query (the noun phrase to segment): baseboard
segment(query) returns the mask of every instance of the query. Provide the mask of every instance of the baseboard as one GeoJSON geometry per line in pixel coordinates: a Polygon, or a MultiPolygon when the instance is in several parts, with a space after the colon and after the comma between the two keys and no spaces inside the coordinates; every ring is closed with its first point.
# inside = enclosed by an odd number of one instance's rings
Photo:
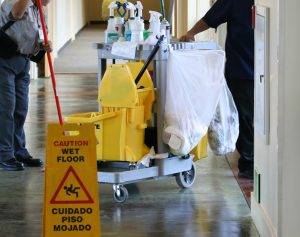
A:
{"type": "Polygon", "coordinates": [[[277,233],[276,229],[272,223],[269,217],[263,207],[257,203],[253,194],[252,192],[251,199],[251,215],[256,227],[257,228],[260,235],[260,236],[265,237],[277,237],[277,233]]]}
{"type": "Polygon", "coordinates": [[[96,21],[91,21],[88,23],[93,24],[107,24],[107,21],[102,20],[98,20],[96,21]]]}
{"type": "Polygon", "coordinates": [[[57,55],[59,55],[61,51],[69,45],[72,41],[72,39],[70,39],[57,51],[57,55]]]}

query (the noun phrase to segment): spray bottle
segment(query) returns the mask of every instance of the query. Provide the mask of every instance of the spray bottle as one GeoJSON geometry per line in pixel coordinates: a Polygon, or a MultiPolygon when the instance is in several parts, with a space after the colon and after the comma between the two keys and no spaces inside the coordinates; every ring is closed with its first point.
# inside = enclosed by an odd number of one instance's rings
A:
{"type": "Polygon", "coordinates": [[[124,34],[126,41],[130,41],[131,40],[132,30],[132,26],[135,20],[135,13],[136,9],[135,5],[129,2],[127,2],[126,6],[126,10],[130,11],[129,12],[129,18],[125,25],[125,32],[124,34]]]}
{"type": "Polygon", "coordinates": [[[120,38],[121,37],[123,36],[123,29],[125,22],[124,18],[120,16],[116,17],[116,23],[115,28],[120,38]]]}
{"type": "Polygon", "coordinates": [[[143,6],[141,2],[142,1],[137,1],[136,5],[135,5],[138,12],[137,17],[140,21],[143,21],[143,6]]]}
{"type": "Polygon", "coordinates": [[[153,11],[149,11],[150,15],[150,27],[149,29],[152,34],[152,36],[160,36],[161,28],[161,23],[160,19],[162,15],[161,13],[153,11]]]}
{"type": "Polygon", "coordinates": [[[130,20],[134,20],[135,18],[135,13],[136,9],[135,5],[129,2],[127,2],[126,8],[129,12],[129,18],[130,20]]]}
{"type": "Polygon", "coordinates": [[[125,19],[124,19],[127,12],[127,7],[128,3],[127,2],[123,3],[118,1],[116,1],[117,6],[117,10],[118,16],[116,18],[116,29],[119,35],[119,37],[123,37],[123,34],[125,26],[125,19]]]}
{"type": "Polygon", "coordinates": [[[131,29],[132,33],[131,42],[140,43],[142,43],[144,40],[144,29],[145,31],[144,23],[143,19],[142,14],[143,7],[140,1],[138,1],[135,7],[138,11],[138,13],[133,22],[132,21],[131,29]]]}
{"type": "Polygon", "coordinates": [[[118,8],[118,6],[116,2],[112,2],[109,6],[110,14],[108,22],[108,24],[107,28],[105,32],[105,43],[112,43],[118,40],[118,32],[116,30],[116,18],[114,16],[114,10],[118,8]]]}
{"type": "Polygon", "coordinates": [[[161,23],[161,33],[162,31],[165,36],[165,39],[168,44],[170,43],[171,37],[171,28],[169,22],[164,18],[161,23]]]}

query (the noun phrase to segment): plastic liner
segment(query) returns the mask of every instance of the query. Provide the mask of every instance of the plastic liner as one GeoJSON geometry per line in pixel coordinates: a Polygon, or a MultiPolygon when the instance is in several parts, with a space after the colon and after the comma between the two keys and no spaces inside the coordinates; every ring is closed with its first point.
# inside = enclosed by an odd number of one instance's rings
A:
{"type": "Polygon", "coordinates": [[[225,81],[224,75],[225,55],[224,51],[218,50],[201,50],[181,51],[175,50],[170,52],[167,71],[166,102],[165,107],[163,141],[168,144],[172,153],[176,155],[187,155],[200,141],[207,133],[210,124],[214,116],[225,81]]]}
{"type": "Polygon", "coordinates": [[[212,121],[208,130],[208,139],[210,147],[214,154],[219,156],[223,156],[229,153],[234,152],[236,148],[236,144],[239,134],[239,119],[238,112],[231,93],[226,83],[223,88],[218,106],[214,117],[212,121]]]}

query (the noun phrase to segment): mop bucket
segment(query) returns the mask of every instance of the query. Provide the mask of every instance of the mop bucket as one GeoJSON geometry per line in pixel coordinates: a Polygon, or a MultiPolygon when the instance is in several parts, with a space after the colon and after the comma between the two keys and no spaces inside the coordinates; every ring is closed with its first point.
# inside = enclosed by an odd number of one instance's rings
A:
{"type": "Polygon", "coordinates": [[[143,66],[140,62],[132,63],[112,65],[108,67],[102,80],[98,99],[101,106],[101,112],[78,114],[71,115],[65,118],[65,121],[69,123],[91,123],[95,125],[95,133],[98,141],[97,150],[97,160],[104,161],[125,161],[133,163],[137,162],[145,155],[149,152],[149,148],[144,144],[145,136],[145,131],[152,116],[152,108],[155,97],[153,82],[147,70],[137,85],[135,83],[135,77],[143,66]]]}
{"type": "MultiPolygon", "coordinates": [[[[98,143],[97,146],[97,160],[108,161],[121,161],[136,162],[141,159],[142,156],[148,152],[148,150],[143,141],[144,134],[143,133],[144,126],[136,123],[138,120],[134,122],[129,122],[130,118],[127,117],[131,115],[129,115],[127,109],[116,109],[115,111],[100,113],[92,113],[78,114],[72,115],[66,118],[66,122],[71,123],[77,123],[82,124],[87,123],[91,123],[95,125],[95,132],[98,143]],[[136,130],[131,128],[136,127],[136,130]]],[[[137,116],[141,115],[141,111],[135,111],[137,116]]]]}

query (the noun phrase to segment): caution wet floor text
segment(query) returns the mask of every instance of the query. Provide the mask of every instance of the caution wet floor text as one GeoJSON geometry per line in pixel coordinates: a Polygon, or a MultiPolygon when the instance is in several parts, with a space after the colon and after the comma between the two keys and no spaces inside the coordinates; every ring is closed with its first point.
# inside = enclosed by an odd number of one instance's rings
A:
{"type": "Polygon", "coordinates": [[[65,125],[50,124],[48,127],[47,140],[45,179],[44,219],[43,224],[43,237],[61,237],[65,236],[80,237],[100,237],[100,230],[98,191],[97,176],[96,153],[96,143],[93,125],[81,125],[81,126],[69,124],[65,125]]]}

